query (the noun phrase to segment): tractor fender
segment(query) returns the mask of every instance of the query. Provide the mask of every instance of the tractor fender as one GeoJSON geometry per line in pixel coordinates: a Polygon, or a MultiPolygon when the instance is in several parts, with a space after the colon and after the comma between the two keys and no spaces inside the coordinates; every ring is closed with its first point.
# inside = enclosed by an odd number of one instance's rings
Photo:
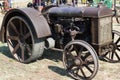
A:
{"type": "Polygon", "coordinates": [[[7,12],[4,17],[3,19],[2,26],[0,28],[1,28],[0,31],[1,29],[0,33],[1,35],[0,40],[3,42],[5,42],[5,38],[6,30],[5,32],[7,24],[11,17],[18,16],[24,17],[29,21],[31,26],[30,27],[31,30],[35,37],[36,35],[37,38],[41,38],[51,35],[51,31],[49,26],[45,18],[40,11],[37,10],[33,8],[24,8],[20,9],[13,9],[7,12]]]}

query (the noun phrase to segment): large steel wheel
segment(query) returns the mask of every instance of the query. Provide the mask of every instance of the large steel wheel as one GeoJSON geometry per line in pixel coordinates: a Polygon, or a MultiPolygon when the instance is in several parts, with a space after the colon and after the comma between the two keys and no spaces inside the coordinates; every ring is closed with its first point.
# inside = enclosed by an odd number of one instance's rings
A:
{"type": "Polygon", "coordinates": [[[10,51],[14,58],[20,62],[24,63],[28,63],[32,61],[37,59],[38,58],[43,54],[44,46],[44,41],[41,39],[35,38],[34,34],[31,30],[30,27],[33,25],[30,25],[29,21],[26,19],[20,16],[15,16],[11,18],[8,22],[6,32],[7,32],[6,35],[7,43],[10,51]]]}
{"type": "Polygon", "coordinates": [[[66,45],[64,50],[63,57],[63,61],[65,68],[67,71],[69,75],[70,75],[75,79],[80,80],[82,79],[87,80],[91,80],[96,74],[98,70],[98,58],[96,52],[92,47],[92,46],[85,42],[86,41],[78,40],[74,40],[76,41],[72,41],[66,45]]]}
{"type": "Polygon", "coordinates": [[[110,48],[111,50],[107,52],[102,56],[105,61],[115,63],[116,62],[120,62],[120,32],[113,30],[112,33],[112,38],[113,42],[110,46],[110,48]]]}

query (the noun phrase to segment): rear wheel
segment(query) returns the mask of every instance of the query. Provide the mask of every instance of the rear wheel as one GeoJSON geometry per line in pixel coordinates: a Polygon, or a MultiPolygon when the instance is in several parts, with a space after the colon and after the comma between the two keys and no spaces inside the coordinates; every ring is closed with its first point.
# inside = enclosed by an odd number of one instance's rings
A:
{"type": "Polygon", "coordinates": [[[120,32],[113,30],[112,33],[112,38],[113,42],[110,46],[111,50],[107,52],[103,55],[102,56],[102,60],[104,60],[104,61],[113,63],[120,62],[120,32]]]}
{"type": "Polygon", "coordinates": [[[69,75],[70,75],[74,78],[78,80],[82,79],[87,80],[91,80],[96,74],[98,70],[98,58],[96,52],[89,44],[84,41],[80,40],[74,40],[76,41],[72,41],[66,45],[64,50],[63,57],[63,61],[65,68],[67,71],[69,75]]]}
{"type": "Polygon", "coordinates": [[[35,38],[35,33],[32,32],[30,28],[31,26],[27,19],[24,18],[20,16],[15,16],[11,18],[8,22],[6,32],[7,30],[6,35],[7,43],[10,51],[13,57],[20,62],[24,63],[28,63],[32,61],[37,59],[38,58],[43,54],[44,48],[44,41],[41,39],[35,38]]]}

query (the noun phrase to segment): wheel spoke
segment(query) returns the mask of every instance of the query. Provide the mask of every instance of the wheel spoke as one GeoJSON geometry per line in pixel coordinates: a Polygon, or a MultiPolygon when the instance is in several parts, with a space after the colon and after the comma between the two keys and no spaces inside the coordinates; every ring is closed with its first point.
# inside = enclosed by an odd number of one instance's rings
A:
{"type": "Polygon", "coordinates": [[[85,53],[87,54],[83,57],[84,59],[84,60],[91,55],[89,53],[85,53]]]}
{"type": "Polygon", "coordinates": [[[113,61],[114,53],[114,52],[112,52],[111,58],[113,61]]]}
{"type": "Polygon", "coordinates": [[[86,77],[86,76],[82,68],[80,68],[80,70],[81,72],[84,77],[85,79],[86,77]]]}
{"type": "Polygon", "coordinates": [[[120,45],[117,45],[117,47],[120,47],[120,45]]]}
{"type": "Polygon", "coordinates": [[[25,60],[25,53],[24,55],[25,51],[24,53],[25,47],[23,46],[21,46],[21,50],[22,52],[21,56],[23,61],[25,60]]]}
{"type": "Polygon", "coordinates": [[[117,50],[120,51],[120,50],[117,46],[117,50]]]}
{"type": "Polygon", "coordinates": [[[77,67],[76,70],[75,74],[78,75],[79,71],[79,67],[77,67]]]}
{"type": "Polygon", "coordinates": [[[76,53],[77,53],[78,55],[79,51],[75,45],[73,46],[74,48],[76,53]]]}
{"type": "Polygon", "coordinates": [[[14,22],[10,22],[10,24],[14,31],[18,34],[19,34],[17,28],[16,30],[16,26],[12,23],[14,22]]]}
{"type": "Polygon", "coordinates": [[[118,59],[119,61],[120,59],[120,58],[118,54],[117,53],[116,51],[115,54],[118,59]]]}
{"type": "Polygon", "coordinates": [[[94,64],[94,61],[88,61],[87,63],[88,65],[93,64],[94,64]]]}
{"type": "Polygon", "coordinates": [[[16,40],[17,41],[19,39],[18,36],[7,36],[7,39],[16,40]]]}
{"type": "Polygon", "coordinates": [[[106,55],[105,57],[107,60],[106,61],[110,60],[110,57],[109,59],[106,55]]]}
{"type": "Polygon", "coordinates": [[[120,45],[117,45],[117,47],[120,47],[120,45]]]}
{"type": "Polygon", "coordinates": [[[116,34],[112,33],[112,38],[114,41],[114,35],[116,34]]]}
{"type": "Polygon", "coordinates": [[[14,49],[12,53],[15,54],[15,52],[19,49],[20,45],[18,44],[17,44],[14,49]]]}
{"type": "Polygon", "coordinates": [[[26,44],[26,48],[28,51],[28,52],[32,53],[32,51],[29,45],[26,44]]]}
{"type": "Polygon", "coordinates": [[[30,37],[31,35],[29,31],[24,37],[24,39],[26,39],[30,37]]]}
{"type": "Polygon", "coordinates": [[[89,67],[87,66],[89,65],[85,65],[85,66],[88,70],[89,71],[92,73],[93,73],[92,69],[89,67]]]}
{"type": "Polygon", "coordinates": [[[76,59],[74,55],[72,55],[71,51],[68,51],[67,57],[68,56],[72,58],[72,59],[76,59]]]}
{"type": "Polygon", "coordinates": [[[106,52],[103,56],[103,57],[106,56],[108,56],[106,55],[110,52],[106,52]]]}
{"type": "Polygon", "coordinates": [[[120,40],[120,36],[117,41],[116,40],[115,44],[119,44],[118,43],[120,40]]]}

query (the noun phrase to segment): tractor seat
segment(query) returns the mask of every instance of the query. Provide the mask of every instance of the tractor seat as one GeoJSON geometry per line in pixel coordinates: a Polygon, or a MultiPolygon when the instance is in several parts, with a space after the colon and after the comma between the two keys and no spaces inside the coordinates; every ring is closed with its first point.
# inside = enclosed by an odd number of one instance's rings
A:
{"type": "Polygon", "coordinates": [[[84,10],[84,8],[80,7],[76,7],[68,6],[66,7],[56,7],[50,8],[48,14],[49,12],[49,15],[53,16],[66,17],[81,17],[84,10]]]}

